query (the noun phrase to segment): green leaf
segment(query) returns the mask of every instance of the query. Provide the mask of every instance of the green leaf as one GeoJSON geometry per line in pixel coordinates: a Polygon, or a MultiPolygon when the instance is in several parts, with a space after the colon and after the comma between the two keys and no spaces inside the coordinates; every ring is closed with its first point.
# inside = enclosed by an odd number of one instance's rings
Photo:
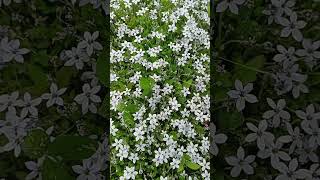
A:
{"type": "Polygon", "coordinates": [[[320,73],[316,73],[318,72],[314,73],[313,73],[309,75],[308,76],[307,82],[312,85],[316,85],[320,84],[320,73]]]}
{"type": "Polygon", "coordinates": [[[224,101],[227,97],[227,92],[230,90],[222,87],[215,87],[214,90],[213,94],[214,98],[215,101],[218,102],[224,101]]]}
{"type": "Polygon", "coordinates": [[[125,108],[125,111],[127,111],[131,113],[136,113],[134,112],[138,111],[138,107],[134,104],[127,104],[125,108]]]}
{"type": "Polygon", "coordinates": [[[201,166],[193,162],[189,161],[186,162],[187,167],[193,170],[196,170],[200,169],[201,166]]]}
{"type": "Polygon", "coordinates": [[[59,87],[65,87],[69,85],[72,78],[76,73],[77,72],[73,69],[75,68],[69,67],[63,67],[56,72],[56,76],[57,82],[59,87]]]}
{"type": "Polygon", "coordinates": [[[98,58],[96,66],[96,72],[97,76],[100,81],[104,86],[109,87],[109,73],[108,69],[109,67],[107,54],[105,53],[101,53],[98,58]]]}
{"type": "Polygon", "coordinates": [[[216,171],[213,176],[213,179],[216,180],[224,180],[224,174],[223,170],[218,170],[220,171],[216,171]]]}
{"type": "Polygon", "coordinates": [[[184,168],[184,163],[181,162],[179,165],[179,167],[177,171],[179,173],[183,172],[184,168]]]}
{"type": "Polygon", "coordinates": [[[183,86],[187,88],[189,88],[192,84],[193,80],[191,79],[188,80],[183,82],[183,86]]]}
{"type": "Polygon", "coordinates": [[[49,66],[48,65],[49,59],[50,61],[50,57],[47,53],[47,50],[42,50],[32,56],[31,60],[32,58],[32,62],[33,61],[45,67],[49,66]]]}
{"type": "Polygon", "coordinates": [[[29,133],[25,138],[23,143],[22,144],[22,150],[24,153],[26,155],[32,159],[35,159],[41,157],[45,152],[46,151],[49,140],[49,137],[43,130],[37,129],[30,132],[29,133]]]}
{"type": "Polygon", "coordinates": [[[155,82],[154,81],[152,78],[144,77],[143,76],[140,80],[140,86],[143,91],[144,96],[145,95],[149,95],[152,92],[152,88],[155,82]]]}
{"type": "Polygon", "coordinates": [[[17,179],[18,180],[25,180],[27,175],[28,175],[28,173],[24,171],[15,171],[15,176],[17,179]]]}
{"type": "Polygon", "coordinates": [[[45,92],[48,86],[48,81],[47,76],[44,72],[44,71],[41,67],[34,65],[28,64],[27,69],[28,71],[28,75],[33,82],[33,86],[30,91],[35,95],[40,95],[45,92]]]}
{"type": "Polygon", "coordinates": [[[203,125],[197,125],[199,124],[195,125],[195,129],[198,134],[201,135],[205,133],[205,127],[204,129],[203,125]]]}
{"type": "Polygon", "coordinates": [[[63,136],[58,136],[50,145],[49,143],[48,151],[50,155],[57,156],[61,156],[63,159],[68,160],[80,160],[88,158],[94,153],[97,145],[96,141],[93,140],[87,137],[82,136],[62,135],[63,136]]]}
{"type": "Polygon", "coordinates": [[[133,117],[131,113],[127,111],[125,111],[123,115],[124,121],[126,125],[130,127],[134,127],[135,123],[133,117]]]}
{"type": "Polygon", "coordinates": [[[42,168],[42,176],[44,180],[74,180],[75,178],[69,174],[69,173],[66,166],[60,161],[49,156],[44,160],[42,168]]]}
{"type": "Polygon", "coordinates": [[[241,118],[241,114],[240,113],[236,111],[232,112],[229,112],[221,110],[217,112],[216,115],[218,122],[218,124],[221,129],[233,129],[237,128],[241,126],[243,122],[241,118]]]}
{"type": "Polygon", "coordinates": [[[234,83],[232,79],[232,76],[230,72],[225,72],[223,73],[215,73],[213,77],[214,77],[215,84],[222,87],[232,87],[234,83]]]}
{"type": "Polygon", "coordinates": [[[109,114],[108,109],[109,100],[110,98],[106,96],[103,101],[98,111],[98,112],[102,117],[107,118],[108,116],[108,112],[109,114]]]}
{"type": "Polygon", "coordinates": [[[183,164],[184,163],[191,160],[191,157],[189,155],[185,154],[183,154],[182,159],[183,164]]]}
{"type": "Polygon", "coordinates": [[[34,46],[39,49],[47,49],[51,45],[52,39],[53,38],[55,37],[57,32],[62,30],[60,25],[57,23],[53,23],[48,26],[49,25],[34,26],[34,28],[27,30],[26,33],[28,36],[30,41],[32,41],[34,46]]]}
{"type": "Polygon", "coordinates": [[[254,82],[257,78],[257,74],[263,67],[266,60],[264,56],[262,54],[261,56],[257,56],[246,63],[244,65],[242,60],[238,60],[237,64],[238,63],[243,64],[243,66],[237,65],[235,65],[235,70],[234,79],[238,79],[242,81],[243,83],[254,82]]]}
{"type": "Polygon", "coordinates": [[[10,173],[10,172],[14,171],[14,167],[12,166],[12,162],[8,161],[7,161],[3,158],[2,160],[1,158],[0,165],[0,173],[3,177],[10,173]]]}
{"type": "Polygon", "coordinates": [[[125,111],[126,105],[124,102],[120,102],[117,107],[117,110],[120,111],[125,111]]]}

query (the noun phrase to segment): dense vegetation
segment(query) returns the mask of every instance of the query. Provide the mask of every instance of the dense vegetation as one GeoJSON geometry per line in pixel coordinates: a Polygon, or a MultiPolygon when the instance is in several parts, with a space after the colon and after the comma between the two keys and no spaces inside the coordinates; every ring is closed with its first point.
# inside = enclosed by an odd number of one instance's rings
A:
{"type": "Polygon", "coordinates": [[[84,179],[88,177],[96,179],[103,179],[107,172],[108,142],[106,130],[108,120],[105,113],[108,106],[108,95],[104,102],[104,97],[108,94],[105,87],[107,75],[107,59],[109,43],[108,19],[104,10],[107,4],[96,1],[53,1],[33,0],[29,1],[9,0],[0,0],[0,62],[1,66],[0,77],[0,177],[7,179],[84,179]]]}

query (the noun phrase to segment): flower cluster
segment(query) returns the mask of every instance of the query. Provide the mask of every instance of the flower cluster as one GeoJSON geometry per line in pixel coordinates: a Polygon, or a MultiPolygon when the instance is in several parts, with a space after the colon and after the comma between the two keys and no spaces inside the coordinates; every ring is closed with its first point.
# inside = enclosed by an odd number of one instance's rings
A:
{"type": "Polygon", "coordinates": [[[209,133],[207,125],[210,119],[209,109],[210,105],[209,90],[209,35],[208,31],[209,25],[209,18],[207,8],[209,4],[208,0],[158,1],[148,1],[132,0],[126,1],[112,0],[111,5],[111,20],[114,25],[115,36],[111,44],[111,103],[111,141],[112,146],[111,153],[111,171],[113,179],[174,179],[185,178],[210,179],[209,166],[209,133]]]}

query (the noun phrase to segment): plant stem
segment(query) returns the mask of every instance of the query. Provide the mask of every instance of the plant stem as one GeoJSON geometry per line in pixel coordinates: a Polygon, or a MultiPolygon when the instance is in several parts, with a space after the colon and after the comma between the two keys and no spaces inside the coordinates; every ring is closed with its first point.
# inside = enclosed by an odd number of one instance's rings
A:
{"type": "Polygon", "coordinates": [[[247,69],[257,72],[264,74],[272,75],[271,74],[271,73],[264,71],[251,67],[247,66],[243,64],[238,63],[231,60],[226,59],[221,57],[218,57],[219,59],[232,63],[240,66],[247,69]]]}

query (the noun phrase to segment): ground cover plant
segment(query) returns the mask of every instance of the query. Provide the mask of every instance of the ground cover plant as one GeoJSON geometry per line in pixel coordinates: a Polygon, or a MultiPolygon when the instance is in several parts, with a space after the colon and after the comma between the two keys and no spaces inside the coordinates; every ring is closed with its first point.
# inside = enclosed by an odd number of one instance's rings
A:
{"type": "Polygon", "coordinates": [[[111,0],[111,13],[112,35],[110,60],[111,64],[111,95],[110,99],[111,119],[110,135],[111,141],[111,179],[209,179],[210,160],[208,151],[209,147],[209,129],[208,124],[210,119],[209,108],[210,101],[209,94],[209,21],[208,8],[209,0],[183,0],[179,1],[173,0],[147,1],[133,0],[111,0]]]}
{"type": "Polygon", "coordinates": [[[223,0],[215,2],[214,12],[212,18],[213,33],[211,34],[213,81],[211,91],[213,100],[211,130],[211,143],[210,152],[212,153],[211,172],[213,179],[286,180],[301,179],[316,180],[320,178],[319,162],[320,132],[319,80],[320,38],[319,33],[320,23],[319,19],[320,5],[319,1],[285,0],[223,0]],[[222,137],[228,140],[224,142],[220,142],[222,137]]]}
{"type": "Polygon", "coordinates": [[[55,179],[64,180],[105,179],[108,171],[107,166],[108,155],[107,122],[108,94],[106,90],[107,76],[108,35],[109,35],[106,1],[78,1],[74,0],[68,1],[52,0],[48,1],[36,0],[25,1],[21,0],[0,0],[0,178],[9,180],[20,179],[43,179],[48,180],[55,179]]]}
{"type": "Polygon", "coordinates": [[[319,72],[320,46],[320,0],[213,0],[209,8],[209,0],[111,0],[110,20],[107,0],[0,0],[0,179],[80,179],[197,179],[230,180],[234,179],[263,180],[320,180],[319,153],[320,139],[319,72]],[[111,148],[109,153],[108,141],[109,137],[111,148]],[[113,38],[109,41],[110,32],[113,38]]]}

